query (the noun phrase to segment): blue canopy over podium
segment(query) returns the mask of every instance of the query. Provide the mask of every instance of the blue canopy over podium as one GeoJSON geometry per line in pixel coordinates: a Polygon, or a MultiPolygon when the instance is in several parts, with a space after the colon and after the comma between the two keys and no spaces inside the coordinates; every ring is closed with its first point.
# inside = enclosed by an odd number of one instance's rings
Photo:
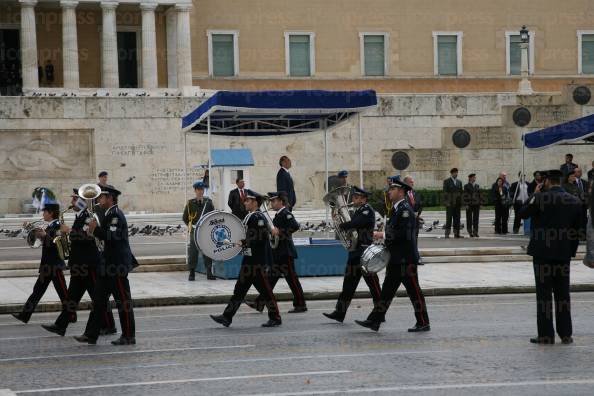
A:
{"type": "Polygon", "coordinates": [[[537,131],[531,132],[524,135],[524,144],[526,148],[533,149],[543,149],[558,144],[567,144],[582,141],[594,136],[594,115],[591,115],[560,124],[537,131]]]}

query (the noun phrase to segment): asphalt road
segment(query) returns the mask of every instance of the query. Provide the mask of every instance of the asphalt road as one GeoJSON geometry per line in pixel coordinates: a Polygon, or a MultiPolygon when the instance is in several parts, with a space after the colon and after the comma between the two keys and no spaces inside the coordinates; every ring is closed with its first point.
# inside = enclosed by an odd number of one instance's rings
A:
{"type": "MultiPolygon", "coordinates": [[[[573,294],[574,345],[536,346],[527,340],[536,333],[534,295],[439,297],[427,299],[433,331],[419,334],[405,332],[415,319],[408,298],[399,298],[390,309],[387,320],[378,333],[359,327],[352,319],[365,317],[371,308],[368,300],[356,300],[344,324],[329,321],[320,314],[333,308],[333,301],[311,301],[308,313],[294,315],[284,314],[282,327],[266,330],[259,326],[267,317],[243,306],[229,329],[212,322],[208,314],[221,312],[224,307],[212,305],[137,309],[137,346],[113,347],[105,337],[95,346],[80,345],[67,336],[81,334],[87,314],[83,312],[64,338],[48,334],[38,325],[54,320],[56,313],[36,314],[29,325],[18,324],[11,316],[0,316],[0,387],[22,393],[97,395],[257,395],[350,394],[485,395],[593,395],[594,381],[591,372],[594,363],[594,293],[573,294]]],[[[286,304],[280,304],[283,312],[291,308],[286,304]]]]}

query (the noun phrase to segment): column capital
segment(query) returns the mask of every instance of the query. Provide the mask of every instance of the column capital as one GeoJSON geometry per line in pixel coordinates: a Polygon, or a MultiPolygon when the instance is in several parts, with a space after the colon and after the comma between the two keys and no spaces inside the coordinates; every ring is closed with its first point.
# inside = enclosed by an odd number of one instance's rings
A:
{"type": "Polygon", "coordinates": [[[154,3],[141,3],[140,5],[140,9],[143,11],[153,11],[157,8],[158,4],[154,3]]]}
{"type": "Polygon", "coordinates": [[[19,0],[19,2],[21,5],[21,7],[33,7],[37,5],[37,0],[19,0]]]}
{"type": "Polygon", "coordinates": [[[178,12],[187,12],[191,10],[192,8],[192,4],[175,4],[175,10],[178,12]]]}
{"type": "Polygon", "coordinates": [[[79,2],[75,0],[61,0],[60,3],[61,8],[67,8],[65,9],[71,8],[75,8],[78,6],[79,2]]]}
{"type": "Polygon", "coordinates": [[[120,3],[114,2],[102,2],[101,1],[100,6],[103,10],[115,10],[119,4],[120,3]]]}

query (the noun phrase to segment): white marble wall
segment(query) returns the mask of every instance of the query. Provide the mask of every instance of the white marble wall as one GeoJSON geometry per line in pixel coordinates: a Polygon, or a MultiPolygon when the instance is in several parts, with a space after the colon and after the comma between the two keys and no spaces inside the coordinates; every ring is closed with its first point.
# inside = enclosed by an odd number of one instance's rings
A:
{"type": "MultiPolygon", "coordinates": [[[[0,147],[27,146],[34,137],[47,132],[76,136],[70,140],[59,137],[55,147],[33,144],[38,149],[47,153],[39,156],[47,159],[49,155],[72,156],[72,160],[83,165],[85,170],[70,171],[57,169],[53,177],[46,179],[47,171],[31,172],[18,171],[6,150],[0,153],[0,171],[3,181],[0,191],[0,214],[19,212],[23,200],[29,198],[34,187],[44,185],[53,189],[61,195],[64,203],[72,187],[94,180],[99,170],[108,170],[111,182],[123,191],[122,206],[128,210],[156,212],[181,211],[184,203],[183,174],[183,142],[179,118],[201,102],[196,98],[168,98],[68,97],[64,98],[0,97],[0,147]],[[81,149],[81,133],[88,134],[88,147],[81,149]]],[[[389,162],[394,150],[405,150],[411,158],[411,166],[404,172],[416,177],[418,187],[440,187],[451,166],[459,167],[464,180],[467,173],[477,172],[479,183],[485,185],[493,182],[499,171],[506,170],[511,176],[520,170],[522,156],[520,138],[522,130],[513,125],[510,114],[520,103],[532,110],[533,118],[528,131],[594,113],[594,106],[575,106],[563,94],[552,96],[518,97],[514,95],[470,95],[466,96],[436,95],[402,95],[382,96],[377,110],[363,116],[364,144],[364,179],[367,186],[379,186],[388,174],[397,174],[389,162]],[[472,136],[471,144],[465,149],[454,148],[450,136],[458,128],[466,128],[472,136]]],[[[213,148],[251,148],[256,164],[251,170],[252,189],[262,192],[273,191],[279,156],[287,155],[293,159],[292,173],[296,183],[299,203],[310,202],[316,207],[322,207],[324,167],[323,132],[315,132],[308,135],[267,138],[247,138],[212,137],[213,148]]],[[[350,171],[353,182],[358,182],[358,132],[356,121],[329,132],[329,168],[332,173],[344,168],[350,171]]],[[[566,152],[574,152],[576,163],[589,165],[594,158],[591,147],[559,146],[548,150],[526,153],[526,170],[530,173],[536,169],[558,167],[566,152]]],[[[206,135],[191,134],[188,138],[188,167],[207,163],[206,135]]],[[[189,175],[188,184],[201,175],[202,171],[198,170],[189,175]]]]}

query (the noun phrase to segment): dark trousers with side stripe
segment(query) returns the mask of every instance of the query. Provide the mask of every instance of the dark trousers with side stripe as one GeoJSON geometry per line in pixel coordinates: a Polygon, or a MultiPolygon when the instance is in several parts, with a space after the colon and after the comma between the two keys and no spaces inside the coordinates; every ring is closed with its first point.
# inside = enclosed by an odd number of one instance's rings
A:
{"type": "Polygon", "coordinates": [[[25,321],[29,321],[39,302],[46,291],[50,283],[53,283],[55,289],[59,297],[63,307],[66,307],[68,298],[68,293],[64,276],[62,269],[53,267],[51,266],[41,265],[39,275],[33,289],[32,293],[25,304],[22,311],[21,316],[25,321]]]}
{"type": "Polygon", "coordinates": [[[122,334],[122,337],[130,338],[135,337],[135,322],[133,308],[133,302],[131,296],[129,281],[127,275],[112,275],[108,276],[99,276],[96,285],[94,301],[94,306],[88,321],[85,333],[90,339],[98,339],[101,326],[109,306],[109,296],[113,295],[118,310],[122,334]]]}
{"type": "Polygon", "coordinates": [[[365,273],[361,270],[360,261],[360,256],[356,256],[348,259],[345,271],[342,290],[337,301],[335,311],[341,315],[344,318],[362,276],[368,286],[374,303],[374,308],[380,301],[381,290],[378,276],[374,273],[371,274],[365,273]]]}
{"type": "MultiPolygon", "coordinates": [[[[271,267],[268,281],[273,291],[278,281],[282,277],[284,277],[289,287],[293,294],[293,306],[296,308],[306,308],[306,304],[303,290],[295,269],[293,257],[287,257],[281,262],[274,263],[271,267]]],[[[256,300],[256,304],[264,306],[264,299],[261,293],[256,300]]]]}
{"type": "MultiPolygon", "coordinates": [[[[85,292],[87,292],[92,301],[95,297],[95,287],[97,280],[97,276],[95,268],[87,265],[73,265],[70,270],[70,282],[68,288],[68,302],[56,320],[55,325],[60,328],[66,328],[69,323],[69,318],[74,315],[85,292]]],[[[111,308],[108,306],[103,318],[101,329],[111,329],[115,327],[114,319],[111,308]]]]}
{"type": "Polygon", "coordinates": [[[276,320],[280,320],[280,314],[276,300],[266,274],[262,265],[250,264],[242,263],[240,270],[239,277],[235,285],[233,295],[230,301],[222,314],[229,320],[231,320],[243,302],[249,289],[253,285],[263,298],[268,311],[269,319],[276,320]]]}
{"type": "Polygon", "coordinates": [[[419,285],[417,268],[417,264],[400,264],[390,262],[387,267],[385,279],[382,288],[380,301],[367,319],[378,323],[385,319],[386,313],[401,283],[403,283],[414,309],[416,324],[421,325],[425,325],[429,324],[429,320],[424,295],[419,285]]]}
{"type": "Polygon", "coordinates": [[[572,335],[571,303],[570,300],[570,260],[560,261],[536,257],[533,257],[533,265],[535,277],[537,310],[537,322],[538,336],[554,339],[555,333],[553,325],[553,314],[555,317],[557,334],[561,337],[568,337],[572,335]],[[554,311],[553,308],[553,295],[554,297],[554,311]]]}

